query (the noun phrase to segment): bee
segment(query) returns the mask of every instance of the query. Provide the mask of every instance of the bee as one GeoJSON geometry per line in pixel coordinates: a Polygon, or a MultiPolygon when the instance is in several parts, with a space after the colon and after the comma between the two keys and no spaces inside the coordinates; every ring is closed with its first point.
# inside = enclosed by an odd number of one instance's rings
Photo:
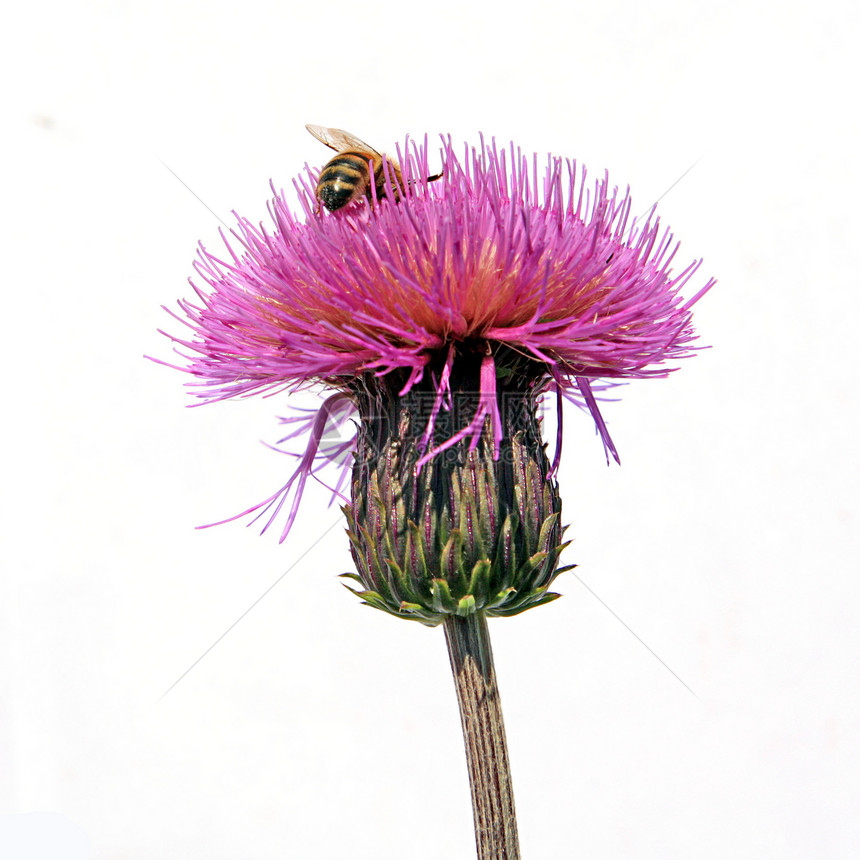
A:
{"type": "MultiPolygon", "coordinates": [[[[377,199],[385,198],[385,169],[382,155],[363,141],[344,130],[307,124],[306,128],[312,135],[338,153],[323,167],[314,195],[329,211],[335,211],[363,195],[372,201],[374,188],[377,199]]],[[[399,188],[403,188],[403,180],[399,164],[386,156],[395,202],[399,199],[399,188]]],[[[428,182],[441,178],[442,173],[427,177],[428,182]]]]}

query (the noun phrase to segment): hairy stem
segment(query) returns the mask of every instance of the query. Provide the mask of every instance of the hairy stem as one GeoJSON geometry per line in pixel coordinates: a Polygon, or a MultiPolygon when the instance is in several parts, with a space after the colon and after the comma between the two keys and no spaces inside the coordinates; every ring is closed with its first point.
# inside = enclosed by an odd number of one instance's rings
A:
{"type": "Polygon", "coordinates": [[[479,612],[465,617],[449,615],[443,624],[457,693],[465,744],[471,791],[478,860],[520,860],[512,784],[503,721],[486,618],[479,612]]]}

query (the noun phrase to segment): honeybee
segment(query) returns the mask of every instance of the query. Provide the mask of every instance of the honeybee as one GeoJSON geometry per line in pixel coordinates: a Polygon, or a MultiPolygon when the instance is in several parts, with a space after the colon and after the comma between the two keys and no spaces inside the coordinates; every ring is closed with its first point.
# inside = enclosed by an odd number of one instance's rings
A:
{"type": "MultiPolygon", "coordinates": [[[[338,153],[326,164],[321,173],[315,191],[318,201],[330,211],[339,209],[362,195],[372,201],[374,186],[377,199],[385,198],[385,170],[382,155],[363,141],[344,130],[307,124],[306,128],[312,135],[338,153]]],[[[395,201],[399,199],[399,188],[403,188],[403,179],[399,165],[391,158],[386,157],[395,201]]],[[[441,178],[441,173],[426,178],[428,182],[441,178]]]]}

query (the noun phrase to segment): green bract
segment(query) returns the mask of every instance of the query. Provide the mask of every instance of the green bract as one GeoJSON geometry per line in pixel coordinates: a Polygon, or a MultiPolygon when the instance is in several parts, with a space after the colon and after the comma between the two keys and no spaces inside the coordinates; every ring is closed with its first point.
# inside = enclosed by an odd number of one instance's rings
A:
{"type": "Polygon", "coordinates": [[[537,412],[538,391],[532,380],[514,373],[504,377],[523,389],[507,386],[498,397],[504,436],[496,441],[489,417],[476,444],[469,435],[418,464],[430,440],[424,438],[430,421],[433,445],[440,449],[458,423],[456,412],[474,413],[477,398],[475,362],[467,355],[454,360],[449,409],[430,416],[426,407],[432,392],[420,386],[398,395],[396,379],[367,376],[356,392],[361,418],[353,473],[352,504],[344,507],[357,574],[344,574],[362,585],[356,593],[369,605],[434,627],[450,615],[466,616],[479,611],[489,616],[510,616],[559,597],[547,589],[561,570],[556,566],[562,549],[561,501],[540,434],[537,412]]]}

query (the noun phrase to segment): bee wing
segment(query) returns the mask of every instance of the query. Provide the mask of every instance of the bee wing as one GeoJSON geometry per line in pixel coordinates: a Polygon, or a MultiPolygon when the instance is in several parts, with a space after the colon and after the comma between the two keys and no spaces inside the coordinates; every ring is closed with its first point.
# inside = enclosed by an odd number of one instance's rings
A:
{"type": "Polygon", "coordinates": [[[306,124],[307,130],[320,141],[337,152],[353,149],[383,158],[374,148],[355,136],[341,129],[324,127],[312,124],[306,124]]]}

